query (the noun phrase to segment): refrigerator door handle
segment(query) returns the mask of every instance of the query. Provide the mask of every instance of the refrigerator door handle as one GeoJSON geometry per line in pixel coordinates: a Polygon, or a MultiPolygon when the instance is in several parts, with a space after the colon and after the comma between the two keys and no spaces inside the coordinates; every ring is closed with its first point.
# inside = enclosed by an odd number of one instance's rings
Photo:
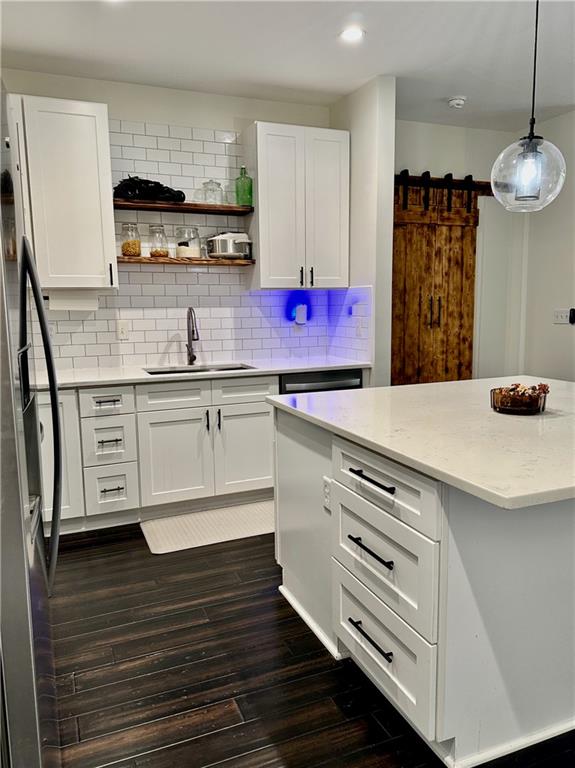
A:
{"type": "Polygon", "coordinates": [[[53,435],[53,497],[51,530],[48,563],[48,593],[52,594],[58,555],[61,513],[62,481],[62,450],[60,412],[56,374],[48,323],[43,301],[41,288],[35,264],[28,239],[24,235],[22,246],[22,257],[20,279],[20,347],[25,347],[27,343],[27,278],[29,278],[39,321],[46,362],[50,396],[50,405],[53,435]]]}

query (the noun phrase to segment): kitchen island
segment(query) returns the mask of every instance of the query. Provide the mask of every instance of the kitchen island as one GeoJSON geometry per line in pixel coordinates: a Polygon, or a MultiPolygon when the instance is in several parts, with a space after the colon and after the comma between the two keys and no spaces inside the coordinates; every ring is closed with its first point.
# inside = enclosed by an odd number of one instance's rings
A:
{"type": "Polygon", "coordinates": [[[540,380],[524,376],[511,379],[481,380],[268,398],[275,408],[277,558],[284,572],[281,591],[335,657],[351,656],[448,765],[457,768],[475,766],[575,727],[575,384],[551,380],[546,413],[522,418],[491,411],[489,389],[518,380],[531,385],[540,380]]]}

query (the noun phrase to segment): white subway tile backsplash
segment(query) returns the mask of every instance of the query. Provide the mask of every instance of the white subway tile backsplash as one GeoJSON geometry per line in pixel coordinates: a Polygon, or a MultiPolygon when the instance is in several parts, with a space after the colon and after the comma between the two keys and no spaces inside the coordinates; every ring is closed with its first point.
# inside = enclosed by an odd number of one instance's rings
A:
{"type": "Polygon", "coordinates": [[[133,138],[132,134],[128,134],[112,132],[109,134],[110,142],[111,146],[133,146],[133,138]]]}
{"type": "Polygon", "coordinates": [[[210,129],[198,128],[193,128],[193,135],[194,139],[205,141],[214,141],[214,130],[210,129]]]}
{"type": "Polygon", "coordinates": [[[141,161],[135,160],[135,171],[142,173],[157,173],[159,169],[158,168],[158,163],[156,162],[140,160],[141,161]]]}
{"type": "Polygon", "coordinates": [[[121,123],[121,130],[123,133],[140,134],[145,134],[145,127],[143,122],[126,121],[122,120],[121,123]]]}
{"type": "Polygon", "coordinates": [[[127,159],[138,160],[146,160],[146,149],[141,147],[132,147],[124,146],[122,149],[122,154],[123,158],[127,159]]]}
{"type": "Polygon", "coordinates": [[[177,126],[171,125],[169,128],[169,133],[170,137],[184,139],[192,139],[192,128],[185,126],[177,126]]]}
{"type": "Polygon", "coordinates": [[[145,133],[148,135],[152,135],[158,137],[167,137],[170,135],[168,125],[154,123],[150,123],[146,122],[145,127],[145,133]]]}
{"type": "Polygon", "coordinates": [[[194,140],[181,140],[181,150],[187,152],[203,152],[203,142],[194,140]]]}
{"type": "Polygon", "coordinates": [[[135,160],[112,158],[111,161],[111,166],[113,171],[129,172],[133,172],[135,169],[134,164],[135,160]]]}
{"type": "Polygon", "coordinates": [[[217,155],[225,155],[226,151],[225,144],[217,142],[211,142],[205,141],[203,144],[203,152],[212,154],[217,155]]]}
{"type": "Polygon", "coordinates": [[[150,149],[154,149],[158,147],[158,142],[164,139],[158,139],[154,136],[140,135],[134,135],[133,140],[134,146],[146,148],[150,149]]]}
{"type": "Polygon", "coordinates": [[[216,130],[214,138],[216,142],[231,143],[235,143],[237,140],[237,136],[236,132],[229,130],[216,130]]]}
{"type": "Polygon", "coordinates": [[[172,138],[158,137],[157,140],[157,146],[159,149],[176,150],[180,150],[181,146],[181,139],[172,138]]]}

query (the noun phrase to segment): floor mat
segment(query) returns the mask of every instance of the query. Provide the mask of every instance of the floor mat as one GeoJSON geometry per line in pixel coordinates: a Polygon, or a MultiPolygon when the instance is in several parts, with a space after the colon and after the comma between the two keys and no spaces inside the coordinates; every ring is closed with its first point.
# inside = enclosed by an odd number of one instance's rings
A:
{"type": "Polygon", "coordinates": [[[274,532],[274,501],[265,501],[194,512],[189,514],[169,517],[142,522],[140,525],[150,550],[154,554],[163,554],[216,543],[274,532]]]}

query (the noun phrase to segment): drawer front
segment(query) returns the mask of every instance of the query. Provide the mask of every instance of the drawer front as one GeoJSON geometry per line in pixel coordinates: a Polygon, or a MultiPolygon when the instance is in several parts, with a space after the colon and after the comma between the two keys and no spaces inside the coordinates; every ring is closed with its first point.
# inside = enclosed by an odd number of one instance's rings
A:
{"type": "Polygon", "coordinates": [[[336,437],[333,442],[333,469],[334,479],[432,539],[438,541],[441,537],[441,484],[434,480],[372,452],[336,437]]]}
{"type": "Polygon", "coordinates": [[[98,515],[138,508],[140,504],[140,497],[138,481],[138,470],[136,461],[114,465],[91,467],[84,469],[84,480],[86,511],[87,515],[98,515]]]}
{"type": "Polygon", "coordinates": [[[357,578],[409,624],[433,644],[437,640],[439,545],[398,520],[381,509],[335,481],[331,486],[332,532],[332,555],[357,578]]]}
{"type": "Polygon", "coordinates": [[[437,646],[429,644],[352,575],[337,561],[333,560],[334,608],[334,632],[350,652],[355,661],[365,670],[384,693],[429,740],[433,740],[435,733],[435,714],[437,646]]]}
{"type": "Polygon", "coordinates": [[[135,420],[135,414],[83,419],[81,425],[83,456],[83,463],[85,467],[133,461],[137,461],[137,448],[135,420]]]}
{"type": "Polygon", "coordinates": [[[207,406],[211,405],[211,383],[208,379],[198,381],[190,381],[166,383],[147,384],[136,387],[136,398],[137,410],[142,412],[168,410],[188,407],[207,406]]]}
{"type": "Polygon", "coordinates": [[[106,416],[116,414],[133,413],[135,409],[134,391],[132,387],[119,387],[115,388],[105,388],[79,389],[79,395],[80,413],[81,417],[106,416]]]}
{"type": "Polygon", "coordinates": [[[250,377],[242,377],[226,379],[217,379],[212,381],[212,389],[213,405],[223,404],[244,403],[263,401],[268,396],[277,395],[279,391],[278,378],[273,376],[254,376],[250,377]]]}

